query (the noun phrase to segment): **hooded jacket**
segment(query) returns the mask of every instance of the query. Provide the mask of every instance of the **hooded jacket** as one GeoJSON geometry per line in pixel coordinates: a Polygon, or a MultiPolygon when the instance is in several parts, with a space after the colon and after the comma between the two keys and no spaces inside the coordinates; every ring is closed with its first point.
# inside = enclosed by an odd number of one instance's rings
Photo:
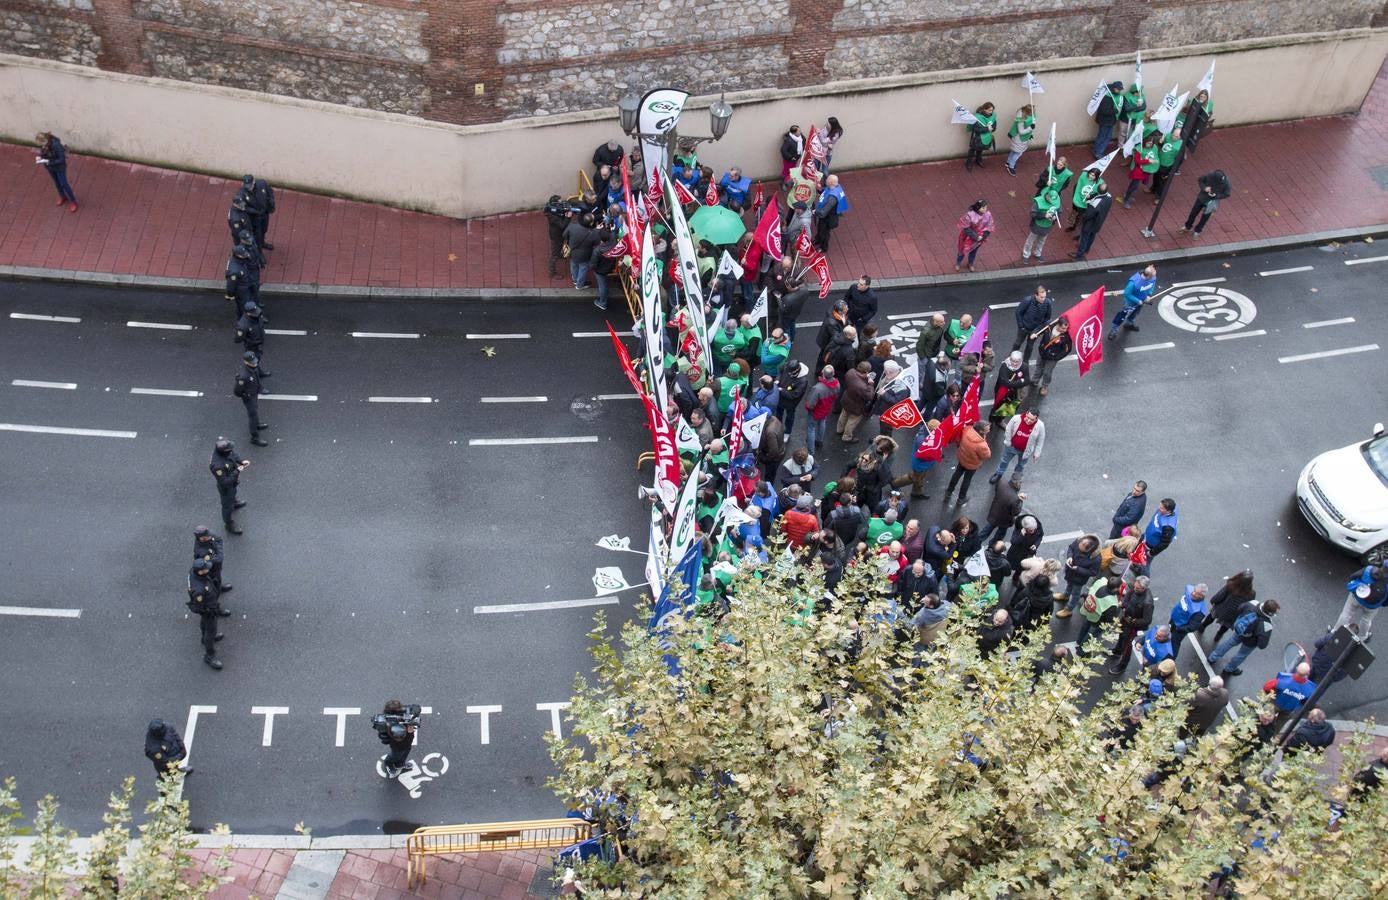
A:
{"type": "Polygon", "coordinates": [[[985,437],[972,427],[964,429],[959,439],[959,445],[957,457],[959,466],[966,470],[976,471],[992,454],[985,437]]]}

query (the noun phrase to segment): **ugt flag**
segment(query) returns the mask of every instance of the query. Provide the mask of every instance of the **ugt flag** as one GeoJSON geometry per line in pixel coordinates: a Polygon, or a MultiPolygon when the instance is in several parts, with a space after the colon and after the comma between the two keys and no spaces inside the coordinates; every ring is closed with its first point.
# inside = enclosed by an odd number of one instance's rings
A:
{"type": "Polygon", "coordinates": [[[772,202],[766,207],[754,232],[754,241],[774,260],[779,261],[782,257],[782,234],[780,224],[779,206],[773,198],[772,202]]]}
{"type": "Polygon", "coordinates": [[[953,108],[950,124],[975,124],[978,120],[974,114],[956,100],[951,100],[953,108]]]}
{"type": "Polygon", "coordinates": [[[951,434],[957,434],[980,420],[981,416],[979,396],[981,388],[981,377],[976,375],[971,381],[963,396],[959,409],[954,413],[950,424],[951,434]]]}
{"type": "Polygon", "coordinates": [[[710,206],[717,205],[719,196],[717,187],[710,177],[710,182],[706,194],[704,204],[710,206]]]}
{"type": "Polygon", "coordinates": [[[1079,362],[1079,370],[1081,377],[1095,364],[1102,361],[1104,337],[1103,305],[1105,288],[1101,286],[1059,316],[1069,322],[1069,330],[1079,362]]]}
{"type": "Polygon", "coordinates": [[[880,417],[881,422],[895,428],[911,428],[920,425],[923,421],[920,412],[911,399],[907,397],[883,412],[880,417]]]}

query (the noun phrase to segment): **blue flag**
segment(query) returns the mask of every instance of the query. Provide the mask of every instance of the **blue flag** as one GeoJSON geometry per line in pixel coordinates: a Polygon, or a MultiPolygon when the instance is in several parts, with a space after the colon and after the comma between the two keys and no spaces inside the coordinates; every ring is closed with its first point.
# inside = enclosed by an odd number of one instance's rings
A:
{"type": "Polygon", "coordinates": [[[649,627],[654,633],[668,629],[669,617],[676,614],[687,614],[691,607],[701,574],[702,562],[702,542],[696,541],[690,544],[682,557],[672,570],[666,573],[666,580],[659,597],[653,605],[649,627]],[[672,584],[677,578],[683,587],[677,592],[672,590],[672,584]]]}

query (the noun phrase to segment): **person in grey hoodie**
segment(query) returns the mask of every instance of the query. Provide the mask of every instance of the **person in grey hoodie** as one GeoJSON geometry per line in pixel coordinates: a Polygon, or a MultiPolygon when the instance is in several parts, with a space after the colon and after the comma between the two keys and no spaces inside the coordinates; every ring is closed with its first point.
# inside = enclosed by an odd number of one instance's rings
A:
{"type": "Polygon", "coordinates": [[[926,645],[932,645],[944,627],[954,607],[952,603],[936,594],[927,594],[923,599],[922,605],[911,621],[919,630],[920,642],[926,645]]]}

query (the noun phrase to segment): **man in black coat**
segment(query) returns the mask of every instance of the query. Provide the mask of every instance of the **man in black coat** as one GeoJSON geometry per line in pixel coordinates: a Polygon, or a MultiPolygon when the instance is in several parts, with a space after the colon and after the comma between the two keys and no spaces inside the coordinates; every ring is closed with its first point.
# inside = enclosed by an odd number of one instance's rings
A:
{"type": "Polygon", "coordinates": [[[1109,655],[1117,660],[1108,669],[1110,674],[1121,675],[1128,665],[1131,657],[1133,642],[1137,635],[1144,634],[1151,625],[1154,612],[1154,598],[1150,590],[1148,576],[1139,576],[1123,592],[1121,602],[1120,631],[1117,643],[1109,655]]]}
{"type": "Polygon", "coordinates": [[[257,212],[252,214],[252,233],[257,247],[263,250],[274,250],[274,245],[265,240],[270,217],[276,210],[276,206],[273,188],[263,179],[255,179],[251,192],[257,212]]]}
{"type": "Polygon", "coordinates": [[[836,336],[842,333],[843,329],[849,324],[849,312],[847,303],[841,298],[827,311],[817,334],[816,343],[821,358],[828,347],[836,336]]]}
{"type": "MultiPolygon", "coordinates": [[[[150,721],[147,731],[144,750],[146,757],[153,763],[157,776],[167,775],[171,766],[176,766],[187,757],[186,747],[177,729],[157,718],[150,721]]],[[[191,774],[192,768],[186,768],[183,774],[191,774]]]]}
{"type": "Polygon", "coordinates": [[[1198,180],[1200,189],[1184,224],[1181,231],[1191,231],[1193,237],[1198,238],[1221,201],[1231,196],[1231,185],[1225,173],[1217,169],[1203,175],[1198,180]]]}
{"type": "Polygon", "coordinates": [[[1098,184],[1095,193],[1091,196],[1081,217],[1081,223],[1076,252],[1070,255],[1073,259],[1084,260],[1098,234],[1102,228],[1113,203],[1113,198],[1107,191],[1106,183],[1101,179],[1098,184]]]}
{"type": "MultiPolygon", "coordinates": [[[[259,360],[263,361],[263,351],[265,335],[264,327],[265,323],[259,304],[253,303],[246,303],[244,313],[238,320],[235,327],[234,342],[242,345],[248,351],[256,355],[259,360]]],[[[262,369],[259,375],[263,377],[270,374],[262,369]]]]}
{"type": "Polygon", "coordinates": [[[1015,318],[1018,331],[1011,348],[1014,352],[1025,347],[1023,355],[1024,364],[1030,359],[1036,340],[1033,336],[1052,319],[1053,305],[1046,288],[1038,284],[1034,291],[1020,302],[1015,311],[1015,318]]]}
{"type": "Polygon", "coordinates": [[[871,288],[871,277],[867,275],[862,275],[855,284],[851,286],[845,294],[843,300],[847,304],[849,322],[859,331],[876,315],[878,308],[878,299],[875,293],[871,288]]]}
{"type": "Polygon", "coordinates": [[[1115,81],[1108,84],[1106,92],[1095,112],[1094,117],[1098,128],[1092,150],[1095,160],[1099,159],[1106,153],[1120,110],[1120,100],[1124,87],[1121,81],[1115,81]]]}
{"type": "Polygon", "coordinates": [[[809,387],[810,379],[810,368],[794,359],[789,359],[782,365],[777,382],[779,393],[778,407],[775,414],[783,422],[785,434],[792,434],[797,410],[809,387]]]}
{"type": "Polygon", "coordinates": [[[221,592],[210,576],[211,562],[206,559],[196,559],[190,568],[187,585],[187,608],[199,616],[201,640],[205,652],[204,661],[209,667],[219,670],[223,668],[222,662],[217,658],[215,645],[223,636],[217,632],[217,618],[230,616],[231,612],[221,607],[219,600],[221,592]]]}
{"type": "Polygon", "coordinates": [[[804,285],[801,279],[787,279],[785,283],[786,293],[781,297],[778,310],[779,314],[777,326],[787,333],[793,335],[799,317],[811,293],[810,289],[804,285]]]}
{"type": "Polygon", "coordinates": [[[979,647],[980,655],[985,658],[991,655],[1012,636],[1014,629],[1010,615],[1007,610],[999,608],[992,613],[991,619],[979,627],[979,647]]]}
{"type": "Polygon", "coordinates": [[[268,428],[270,424],[260,421],[258,413],[258,397],[262,393],[261,376],[258,370],[258,357],[252,352],[247,351],[243,355],[242,369],[237,373],[233,390],[234,395],[241,399],[247,414],[252,444],[263,447],[269,445],[260,435],[260,431],[268,428]]]}
{"type": "Polygon", "coordinates": [[[194,528],[195,538],[193,552],[194,560],[205,559],[211,564],[209,575],[220,594],[228,593],[233,589],[233,585],[222,581],[222,567],[224,559],[224,543],[222,537],[212,533],[208,527],[200,525],[194,528]]]}
{"type": "Polygon", "coordinates": [[[234,510],[244,507],[246,503],[237,498],[237,489],[239,485],[239,473],[250,465],[249,461],[242,458],[235,452],[233,442],[220,438],[216,443],[209,467],[215,479],[220,499],[222,516],[225,527],[231,534],[241,534],[242,531],[233,520],[234,510]]]}

